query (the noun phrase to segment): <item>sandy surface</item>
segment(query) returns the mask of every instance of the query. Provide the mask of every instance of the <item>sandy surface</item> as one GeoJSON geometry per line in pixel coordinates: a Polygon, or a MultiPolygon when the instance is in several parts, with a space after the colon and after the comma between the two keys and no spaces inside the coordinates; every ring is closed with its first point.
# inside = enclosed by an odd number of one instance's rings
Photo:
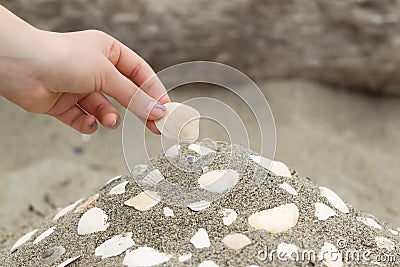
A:
{"type": "MultiPolygon", "coordinates": [[[[318,183],[334,189],[344,200],[365,211],[373,214],[394,226],[400,225],[400,213],[398,188],[400,183],[398,159],[400,155],[400,139],[398,135],[399,129],[400,99],[392,98],[380,98],[352,93],[302,81],[279,81],[259,84],[271,105],[277,125],[277,158],[318,183]]],[[[63,206],[79,198],[86,196],[113,176],[127,173],[122,152],[121,137],[121,129],[115,131],[99,130],[89,142],[83,142],[80,134],[69,129],[53,119],[45,116],[25,113],[2,98],[0,104],[0,116],[3,124],[0,143],[3,154],[0,164],[0,185],[2,189],[0,196],[0,226],[2,246],[9,245],[9,237],[40,221],[57,207],[63,206]]],[[[180,94],[175,94],[173,99],[187,98],[193,92],[185,91],[180,94]]],[[[225,98],[225,102],[241,107],[235,99],[225,98]]],[[[250,129],[255,129],[250,117],[246,122],[250,129]]],[[[206,91],[203,93],[212,96],[219,92],[206,91]]]]}

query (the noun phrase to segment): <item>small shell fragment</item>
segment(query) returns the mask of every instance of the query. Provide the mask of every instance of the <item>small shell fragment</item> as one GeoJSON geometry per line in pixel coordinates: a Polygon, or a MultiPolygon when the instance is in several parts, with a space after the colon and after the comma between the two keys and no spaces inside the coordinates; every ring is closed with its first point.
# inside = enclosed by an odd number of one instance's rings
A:
{"type": "Polygon", "coordinates": [[[329,267],[339,267],[343,266],[342,256],[341,254],[335,246],[331,244],[332,243],[325,242],[321,250],[318,254],[318,259],[323,261],[324,264],[329,267]]]}
{"type": "Polygon", "coordinates": [[[56,215],[54,216],[53,221],[55,221],[62,217],[66,214],[71,211],[80,203],[85,199],[82,198],[73,203],[58,211],[56,215]]]}
{"type": "Polygon", "coordinates": [[[194,211],[200,211],[209,207],[211,203],[211,202],[203,200],[201,200],[201,201],[189,204],[188,207],[189,208],[194,211]]]}
{"type": "Polygon", "coordinates": [[[18,239],[12,247],[10,251],[11,253],[15,251],[18,247],[22,245],[31,239],[31,237],[39,230],[37,229],[34,230],[24,235],[18,239]]]}
{"type": "Polygon", "coordinates": [[[38,243],[44,239],[49,236],[54,232],[55,228],[55,226],[54,226],[50,228],[45,231],[40,235],[33,241],[33,244],[37,244],[38,243]]]}
{"type": "Polygon", "coordinates": [[[78,226],[78,234],[81,235],[85,235],[90,234],[95,232],[104,231],[108,228],[109,224],[107,221],[108,216],[106,215],[104,211],[99,208],[95,207],[94,207],[84,213],[79,221],[78,226]]]}
{"type": "Polygon", "coordinates": [[[297,191],[290,185],[288,183],[284,182],[285,183],[282,183],[279,187],[287,192],[292,195],[298,195],[297,191]]]}
{"type": "Polygon", "coordinates": [[[194,235],[190,240],[190,244],[191,243],[197,248],[206,248],[210,246],[210,242],[209,237],[207,232],[204,228],[200,228],[194,235]]]}
{"type": "Polygon", "coordinates": [[[228,235],[222,239],[222,241],[228,248],[236,250],[239,250],[245,247],[246,246],[251,244],[251,240],[246,236],[242,234],[237,233],[235,234],[228,235]]]}
{"type": "Polygon", "coordinates": [[[166,108],[166,112],[164,116],[160,119],[155,121],[155,124],[158,130],[167,138],[171,140],[183,142],[187,142],[191,143],[196,141],[199,135],[199,129],[200,113],[195,109],[187,105],[181,103],[172,102],[164,104],[166,108]]]}
{"type": "Polygon", "coordinates": [[[375,220],[371,218],[357,217],[357,221],[361,222],[366,225],[370,227],[378,229],[382,229],[382,226],[378,224],[375,220]]]}
{"type": "Polygon", "coordinates": [[[277,233],[284,232],[297,225],[299,214],[299,210],[295,204],[291,203],[292,204],[287,204],[283,205],[270,209],[257,212],[249,217],[248,220],[249,224],[257,229],[262,229],[267,231],[271,233],[277,233]]]}
{"type": "Polygon", "coordinates": [[[235,186],[239,180],[239,175],[237,171],[233,170],[215,170],[202,174],[198,180],[200,187],[209,191],[218,193],[222,193],[227,190],[235,186]]]}
{"type": "Polygon", "coordinates": [[[115,186],[111,189],[109,193],[110,195],[121,194],[125,193],[125,189],[126,185],[130,182],[129,181],[125,181],[115,186]]]}
{"type": "Polygon", "coordinates": [[[154,170],[147,174],[143,180],[141,180],[142,183],[149,186],[154,186],[158,184],[160,182],[165,179],[161,172],[157,169],[154,170]]]}
{"type": "Polygon", "coordinates": [[[396,247],[395,246],[394,242],[393,242],[387,238],[383,237],[376,237],[375,240],[376,243],[378,248],[387,249],[385,250],[391,251],[395,250],[396,247]]]}
{"type": "Polygon", "coordinates": [[[118,176],[116,176],[110,179],[102,186],[100,190],[102,190],[108,187],[114,183],[121,179],[122,176],[120,175],[118,176]]]}
{"type": "Polygon", "coordinates": [[[238,215],[237,214],[235,210],[231,209],[225,209],[221,212],[223,215],[223,224],[227,226],[231,225],[237,218],[238,215]]]}
{"type": "Polygon", "coordinates": [[[178,262],[184,262],[189,260],[190,258],[191,260],[192,254],[193,253],[189,253],[179,256],[178,260],[180,261],[178,262]]]}
{"type": "Polygon", "coordinates": [[[322,187],[319,187],[322,197],[323,195],[328,200],[330,204],[334,206],[335,208],[344,213],[348,213],[349,211],[348,207],[347,206],[344,202],[335,192],[328,188],[324,187],[320,186],[322,187]]]}
{"type": "Polygon", "coordinates": [[[335,211],[333,209],[326,205],[318,202],[319,203],[315,203],[315,216],[320,220],[326,220],[333,216],[337,215],[335,211]]]}
{"type": "Polygon", "coordinates": [[[213,261],[211,260],[207,260],[202,262],[197,266],[200,267],[220,267],[213,261]]]}
{"type": "Polygon", "coordinates": [[[156,266],[168,261],[170,258],[172,256],[158,251],[150,247],[139,247],[139,248],[131,251],[127,251],[122,264],[131,267],[156,266]]]}
{"type": "Polygon", "coordinates": [[[160,202],[160,198],[156,192],[149,191],[145,191],[143,192],[142,192],[136,196],[124,202],[125,205],[132,207],[140,211],[145,211],[151,208],[160,202]]]}
{"type": "Polygon", "coordinates": [[[215,152],[214,150],[204,146],[202,146],[198,144],[192,144],[188,146],[188,150],[189,149],[197,153],[201,156],[204,156],[215,152]]]}
{"type": "Polygon", "coordinates": [[[74,212],[76,213],[80,213],[91,207],[93,207],[95,203],[96,203],[99,198],[100,195],[98,193],[91,196],[83,203],[76,208],[74,212]]]}
{"type": "Polygon", "coordinates": [[[392,229],[388,229],[389,232],[394,235],[398,235],[400,233],[397,231],[392,229]]]}
{"type": "Polygon", "coordinates": [[[46,250],[41,254],[41,258],[40,261],[41,265],[39,266],[52,266],[52,264],[60,258],[66,251],[64,247],[60,246],[56,246],[46,250]]]}
{"type": "Polygon", "coordinates": [[[250,155],[251,159],[262,167],[270,171],[276,175],[279,176],[287,177],[291,177],[291,173],[288,167],[283,163],[278,161],[274,161],[262,156],[250,155]]]}
{"type": "Polygon", "coordinates": [[[69,265],[71,263],[75,261],[81,257],[80,254],[79,256],[73,257],[66,260],[57,266],[58,267],[65,267],[69,265]]]}
{"type": "Polygon", "coordinates": [[[174,217],[174,213],[172,209],[168,207],[164,207],[163,212],[166,217],[174,217]]]}
{"type": "Polygon", "coordinates": [[[137,166],[136,164],[131,172],[132,176],[136,177],[137,176],[141,175],[142,174],[147,170],[148,166],[149,165],[142,164],[138,164],[137,166]]]}
{"type": "Polygon", "coordinates": [[[119,255],[135,244],[135,243],[132,239],[132,232],[129,232],[125,235],[117,235],[107,240],[95,249],[95,256],[101,256],[102,259],[108,258],[110,257],[119,255]]]}
{"type": "Polygon", "coordinates": [[[295,245],[283,242],[279,244],[277,248],[277,254],[279,258],[287,259],[296,260],[297,253],[298,251],[298,247],[295,245]]]}

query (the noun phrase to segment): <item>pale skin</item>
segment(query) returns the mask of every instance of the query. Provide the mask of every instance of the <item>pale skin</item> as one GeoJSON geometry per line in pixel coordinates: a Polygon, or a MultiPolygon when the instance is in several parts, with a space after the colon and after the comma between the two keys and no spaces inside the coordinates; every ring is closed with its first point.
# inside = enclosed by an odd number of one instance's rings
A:
{"type": "Polygon", "coordinates": [[[104,96],[106,95],[113,98],[127,109],[130,99],[135,96],[134,105],[129,105],[129,110],[141,119],[152,132],[159,133],[153,121],[160,118],[166,113],[163,104],[171,101],[161,83],[158,79],[154,79],[155,74],[151,67],[137,54],[120,42],[104,32],[94,30],[66,33],[57,33],[40,30],[30,25],[16,16],[0,5],[0,94],[27,111],[50,115],[80,132],[87,134],[93,133],[97,130],[99,121],[105,128],[113,129],[117,128],[121,122],[121,117],[114,105],[104,96]],[[153,77],[151,85],[140,88],[146,80],[153,77]]]}

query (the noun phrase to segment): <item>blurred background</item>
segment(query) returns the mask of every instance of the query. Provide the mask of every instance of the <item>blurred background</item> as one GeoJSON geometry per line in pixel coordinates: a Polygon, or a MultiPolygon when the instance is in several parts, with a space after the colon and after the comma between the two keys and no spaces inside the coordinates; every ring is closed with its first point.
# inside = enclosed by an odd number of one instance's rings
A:
{"type": "MultiPolygon", "coordinates": [[[[38,28],[60,32],[93,29],[103,30],[122,41],[148,61],[157,71],[177,63],[194,60],[210,60],[228,64],[247,74],[257,83],[269,102],[274,115],[277,129],[277,145],[276,158],[319,184],[332,188],[346,201],[388,222],[395,227],[400,226],[400,195],[398,191],[400,184],[400,97],[400,0],[237,0],[223,1],[201,0],[194,1],[176,0],[113,0],[0,0],[0,3],[38,28]]],[[[50,117],[25,112],[4,99],[0,99],[1,138],[0,183],[0,246],[4,246],[8,239],[30,225],[38,222],[55,210],[91,193],[110,178],[128,172],[122,152],[121,129],[111,131],[100,128],[90,139],[68,128],[50,117]]],[[[223,98],[227,104],[239,106],[244,104],[221,92],[204,88],[203,94],[223,98]]],[[[173,100],[190,97],[194,91],[188,89],[177,92],[173,100]]],[[[250,118],[245,122],[250,129],[255,129],[254,121],[250,118]]]]}

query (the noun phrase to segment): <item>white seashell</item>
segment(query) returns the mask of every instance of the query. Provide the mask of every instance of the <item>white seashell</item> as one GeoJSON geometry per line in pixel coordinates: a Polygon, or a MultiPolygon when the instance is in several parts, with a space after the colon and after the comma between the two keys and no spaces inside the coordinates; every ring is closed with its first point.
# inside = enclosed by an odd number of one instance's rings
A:
{"type": "Polygon", "coordinates": [[[64,267],[68,266],[68,265],[76,260],[81,257],[80,254],[79,256],[73,257],[66,260],[57,266],[58,267],[64,267]]]}
{"type": "Polygon", "coordinates": [[[285,183],[282,183],[279,187],[284,190],[288,192],[289,194],[294,195],[298,195],[297,191],[290,185],[288,183],[284,182],[285,183]]]}
{"type": "Polygon", "coordinates": [[[166,217],[174,217],[174,213],[172,209],[168,207],[164,207],[163,212],[166,217]]]}
{"type": "Polygon", "coordinates": [[[277,248],[277,254],[279,259],[287,259],[296,260],[298,251],[298,247],[295,245],[283,242],[279,244],[277,248]]]}
{"type": "Polygon", "coordinates": [[[236,233],[237,234],[234,234],[228,235],[222,239],[222,241],[228,248],[236,250],[239,250],[245,247],[246,246],[251,244],[251,240],[246,236],[245,235],[236,233]]]}
{"type": "Polygon", "coordinates": [[[126,185],[130,182],[129,181],[125,181],[115,186],[110,190],[109,194],[113,195],[117,194],[121,194],[125,193],[125,189],[126,185]]]}
{"type": "Polygon", "coordinates": [[[199,135],[199,129],[200,113],[193,108],[182,103],[171,102],[163,105],[166,107],[166,114],[160,119],[155,121],[155,124],[158,130],[167,138],[175,141],[186,142],[190,143],[196,141],[199,135]]]}
{"type": "Polygon", "coordinates": [[[136,164],[132,171],[132,176],[138,176],[142,174],[147,170],[148,166],[149,165],[139,164],[137,166],[136,164]]]}
{"type": "Polygon", "coordinates": [[[143,192],[142,192],[136,196],[124,202],[125,205],[132,207],[140,211],[145,211],[151,208],[160,202],[160,198],[156,192],[149,191],[145,191],[143,192]]]}
{"type": "Polygon", "coordinates": [[[201,201],[189,204],[188,206],[191,210],[196,211],[200,211],[209,207],[211,203],[212,202],[204,201],[206,200],[201,200],[201,201]]]}
{"type": "Polygon", "coordinates": [[[333,209],[326,205],[318,202],[319,203],[315,203],[315,216],[320,220],[326,220],[331,217],[337,215],[335,211],[333,209]]]}
{"type": "Polygon", "coordinates": [[[146,175],[141,182],[145,184],[145,185],[154,186],[158,184],[160,182],[165,179],[164,177],[158,169],[155,169],[146,175]]]}
{"type": "Polygon", "coordinates": [[[135,243],[132,239],[132,232],[129,232],[125,235],[117,235],[106,241],[100,245],[95,249],[95,256],[101,256],[102,259],[108,258],[110,257],[119,255],[135,244],[135,243]]]}
{"type": "Polygon", "coordinates": [[[131,251],[127,251],[123,261],[123,265],[126,265],[130,267],[134,267],[153,266],[161,264],[168,261],[171,257],[171,255],[166,254],[149,247],[139,247],[139,248],[131,251]]]}
{"type": "Polygon", "coordinates": [[[291,173],[288,167],[283,163],[278,161],[274,161],[267,158],[261,156],[251,155],[250,156],[251,159],[262,167],[270,171],[274,174],[278,176],[289,177],[291,177],[291,173]]]}
{"type": "Polygon", "coordinates": [[[179,256],[178,260],[180,261],[178,262],[184,262],[190,259],[191,259],[192,255],[192,253],[189,253],[179,256]]]}
{"type": "Polygon", "coordinates": [[[218,193],[222,193],[226,190],[230,189],[236,185],[239,179],[239,175],[237,171],[233,170],[214,170],[216,171],[212,171],[202,174],[198,180],[200,187],[209,191],[218,193]]]}
{"type": "Polygon", "coordinates": [[[81,137],[82,141],[86,143],[90,142],[90,141],[92,137],[92,135],[88,134],[81,134],[81,137]]]}
{"type": "Polygon", "coordinates": [[[385,250],[391,251],[395,250],[396,247],[395,246],[394,242],[393,242],[387,238],[383,237],[375,237],[375,241],[376,243],[378,248],[387,249],[385,250]]]}
{"type": "Polygon", "coordinates": [[[179,155],[180,146],[176,144],[172,146],[165,151],[165,156],[172,158],[173,158],[179,155]]]}
{"type": "Polygon", "coordinates": [[[31,239],[31,237],[39,230],[37,229],[34,230],[24,235],[18,239],[12,247],[10,251],[11,252],[15,251],[18,247],[22,245],[31,239]]]}
{"type": "Polygon", "coordinates": [[[215,152],[214,150],[204,146],[202,146],[198,144],[192,144],[188,146],[188,150],[189,149],[197,153],[201,156],[204,156],[215,152]]]}
{"type": "Polygon", "coordinates": [[[98,193],[91,196],[83,203],[76,208],[74,212],[77,213],[83,212],[84,211],[88,208],[93,207],[95,203],[96,203],[99,198],[100,195],[98,193]]]}
{"type": "Polygon", "coordinates": [[[330,203],[330,204],[334,206],[335,208],[344,213],[348,213],[349,211],[348,207],[347,206],[344,202],[335,192],[328,188],[324,187],[319,187],[322,196],[324,196],[330,203]]]}
{"type": "Polygon", "coordinates": [[[108,216],[106,215],[104,211],[99,208],[95,207],[94,207],[84,213],[79,221],[78,226],[78,234],[81,235],[85,235],[90,234],[95,232],[104,231],[108,228],[109,224],[107,221],[108,216]]]}
{"type": "Polygon", "coordinates": [[[390,233],[392,233],[393,235],[397,235],[400,233],[397,231],[392,229],[388,229],[390,233]]]}
{"type": "Polygon", "coordinates": [[[54,232],[55,228],[55,226],[54,226],[50,228],[45,231],[40,235],[33,241],[33,244],[37,244],[38,243],[44,239],[49,236],[54,232]]]}
{"type": "Polygon", "coordinates": [[[73,203],[58,211],[56,215],[54,216],[53,221],[55,221],[62,217],[66,214],[71,211],[80,203],[85,199],[82,198],[73,203]]]}
{"type": "Polygon", "coordinates": [[[237,214],[235,210],[231,209],[225,209],[220,213],[222,213],[224,217],[223,218],[223,224],[227,226],[231,225],[237,218],[237,214]]]}
{"type": "Polygon", "coordinates": [[[197,266],[199,267],[219,267],[216,263],[210,260],[205,260],[207,261],[204,261],[197,266]]]}
{"type": "Polygon", "coordinates": [[[357,221],[361,222],[366,225],[370,227],[378,229],[382,229],[382,226],[378,224],[375,220],[371,218],[357,217],[357,221]]]}
{"type": "Polygon", "coordinates": [[[326,242],[325,241],[324,245],[318,255],[318,259],[323,261],[324,264],[329,267],[339,267],[343,266],[342,256],[341,254],[335,246],[330,243],[326,242]]]}
{"type": "Polygon", "coordinates": [[[286,231],[293,227],[297,224],[299,216],[299,210],[295,204],[291,203],[292,204],[287,204],[283,205],[270,209],[257,212],[249,217],[248,220],[249,224],[257,229],[262,229],[267,231],[271,233],[278,233],[286,231]]]}
{"type": "Polygon", "coordinates": [[[190,240],[191,243],[197,248],[205,248],[210,246],[210,242],[209,237],[207,232],[204,228],[200,228],[190,240]]]}

